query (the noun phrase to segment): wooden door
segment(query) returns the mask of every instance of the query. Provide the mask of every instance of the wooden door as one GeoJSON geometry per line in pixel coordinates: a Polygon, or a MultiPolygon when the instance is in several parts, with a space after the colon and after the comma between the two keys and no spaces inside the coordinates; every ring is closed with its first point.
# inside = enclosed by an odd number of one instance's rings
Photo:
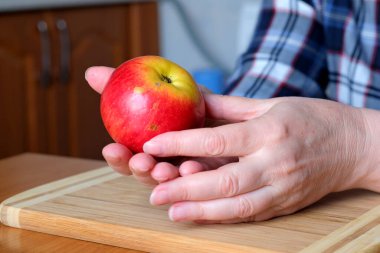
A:
{"type": "Polygon", "coordinates": [[[0,135],[0,158],[27,151],[91,158],[101,158],[102,147],[112,141],[105,129],[100,117],[99,104],[100,96],[89,87],[84,78],[85,70],[91,66],[100,65],[116,67],[126,60],[139,55],[158,54],[157,8],[155,3],[136,3],[132,4],[77,8],[7,14],[0,15],[0,135]]]}
{"type": "Polygon", "coordinates": [[[41,63],[40,59],[41,51],[41,43],[49,32],[48,30],[39,32],[38,28],[38,24],[41,19],[40,13],[23,13],[23,15],[13,14],[4,14],[0,15],[0,132],[1,136],[0,141],[0,157],[4,157],[27,151],[42,152],[48,152],[48,144],[46,118],[46,98],[49,91],[46,86],[41,85],[41,63]]]}
{"type": "MultiPolygon", "coordinates": [[[[61,81],[57,84],[67,90],[65,94],[67,114],[67,132],[61,132],[64,137],[67,133],[67,138],[59,139],[62,146],[66,140],[69,150],[69,155],[74,156],[93,158],[101,158],[101,151],[103,146],[112,141],[105,129],[101,120],[99,106],[100,96],[89,87],[84,78],[87,67],[99,65],[116,67],[129,58],[141,55],[158,53],[157,23],[156,4],[134,4],[103,7],[73,9],[54,12],[54,22],[65,22],[70,43],[69,71],[66,84],[61,81]]],[[[57,31],[56,41],[62,45],[61,31],[57,31]]],[[[61,58],[66,50],[60,50],[55,54],[61,58]]],[[[58,66],[61,60],[56,60],[58,66]]]]}

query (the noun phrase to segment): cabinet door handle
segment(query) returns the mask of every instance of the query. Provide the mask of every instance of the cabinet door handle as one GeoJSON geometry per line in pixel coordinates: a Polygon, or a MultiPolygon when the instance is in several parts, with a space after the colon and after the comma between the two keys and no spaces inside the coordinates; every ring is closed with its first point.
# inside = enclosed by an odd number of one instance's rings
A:
{"type": "Polygon", "coordinates": [[[56,22],[56,26],[59,32],[60,46],[60,81],[62,85],[67,85],[69,81],[70,77],[70,38],[66,21],[63,19],[58,19],[56,22]]]}
{"type": "Polygon", "coordinates": [[[50,85],[51,81],[51,48],[49,36],[48,26],[46,22],[47,21],[41,20],[37,23],[37,28],[39,32],[41,45],[41,65],[40,82],[42,87],[46,88],[50,85]]]}

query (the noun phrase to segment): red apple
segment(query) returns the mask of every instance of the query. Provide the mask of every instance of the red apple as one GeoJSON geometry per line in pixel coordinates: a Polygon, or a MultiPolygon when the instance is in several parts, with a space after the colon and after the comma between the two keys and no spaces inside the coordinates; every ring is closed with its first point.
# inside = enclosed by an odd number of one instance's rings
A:
{"type": "Polygon", "coordinates": [[[142,56],[127,61],[118,67],[111,76],[101,96],[101,115],[105,126],[110,135],[115,141],[124,145],[134,152],[142,152],[143,144],[152,138],[162,133],[200,127],[203,126],[205,119],[205,105],[202,94],[190,74],[177,64],[161,57],[155,56],[142,56]]]}

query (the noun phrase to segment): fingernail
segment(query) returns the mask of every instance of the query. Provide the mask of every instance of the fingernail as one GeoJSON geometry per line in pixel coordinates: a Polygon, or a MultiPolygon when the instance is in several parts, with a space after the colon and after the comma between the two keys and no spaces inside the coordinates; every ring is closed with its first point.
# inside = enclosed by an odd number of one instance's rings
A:
{"type": "Polygon", "coordinates": [[[89,70],[92,68],[87,68],[85,72],[85,78],[87,82],[88,80],[88,76],[89,70]]]}
{"type": "Polygon", "coordinates": [[[150,154],[154,155],[158,155],[162,153],[162,149],[160,144],[156,142],[152,141],[149,141],[145,143],[143,147],[144,152],[150,154]]]}
{"type": "Polygon", "coordinates": [[[169,210],[169,216],[170,220],[174,221],[178,221],[185,220],[186,218],[186,212],[187,214],[186,208],[182,207],[183,206],[178,206],[174,207],[172,206],[169,210]]]}
{"type": "Polygon", "coordinates": [[[150,198],[150,203],[153,205],[160,205],[167,204],[169,201],[169,196],[167,191],[165,190],[154,190],[151,195],[150,198]]]}

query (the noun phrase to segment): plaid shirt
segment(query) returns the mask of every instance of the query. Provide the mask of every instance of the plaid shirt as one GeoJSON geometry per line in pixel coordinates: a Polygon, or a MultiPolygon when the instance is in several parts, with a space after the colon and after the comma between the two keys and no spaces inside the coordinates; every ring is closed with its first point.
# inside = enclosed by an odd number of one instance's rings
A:
{"type": "Polygon", "coordinates": [[[240,57],[237,68],[230,79],[226,94],[259,98],[266,98],[280,96],[301,96],[319,98],[327,98],[357,107],[363,107],[380,109],[380,1],[375,0],[264,0],[261,13],[255,33],[247,51],[240,57]]]}

